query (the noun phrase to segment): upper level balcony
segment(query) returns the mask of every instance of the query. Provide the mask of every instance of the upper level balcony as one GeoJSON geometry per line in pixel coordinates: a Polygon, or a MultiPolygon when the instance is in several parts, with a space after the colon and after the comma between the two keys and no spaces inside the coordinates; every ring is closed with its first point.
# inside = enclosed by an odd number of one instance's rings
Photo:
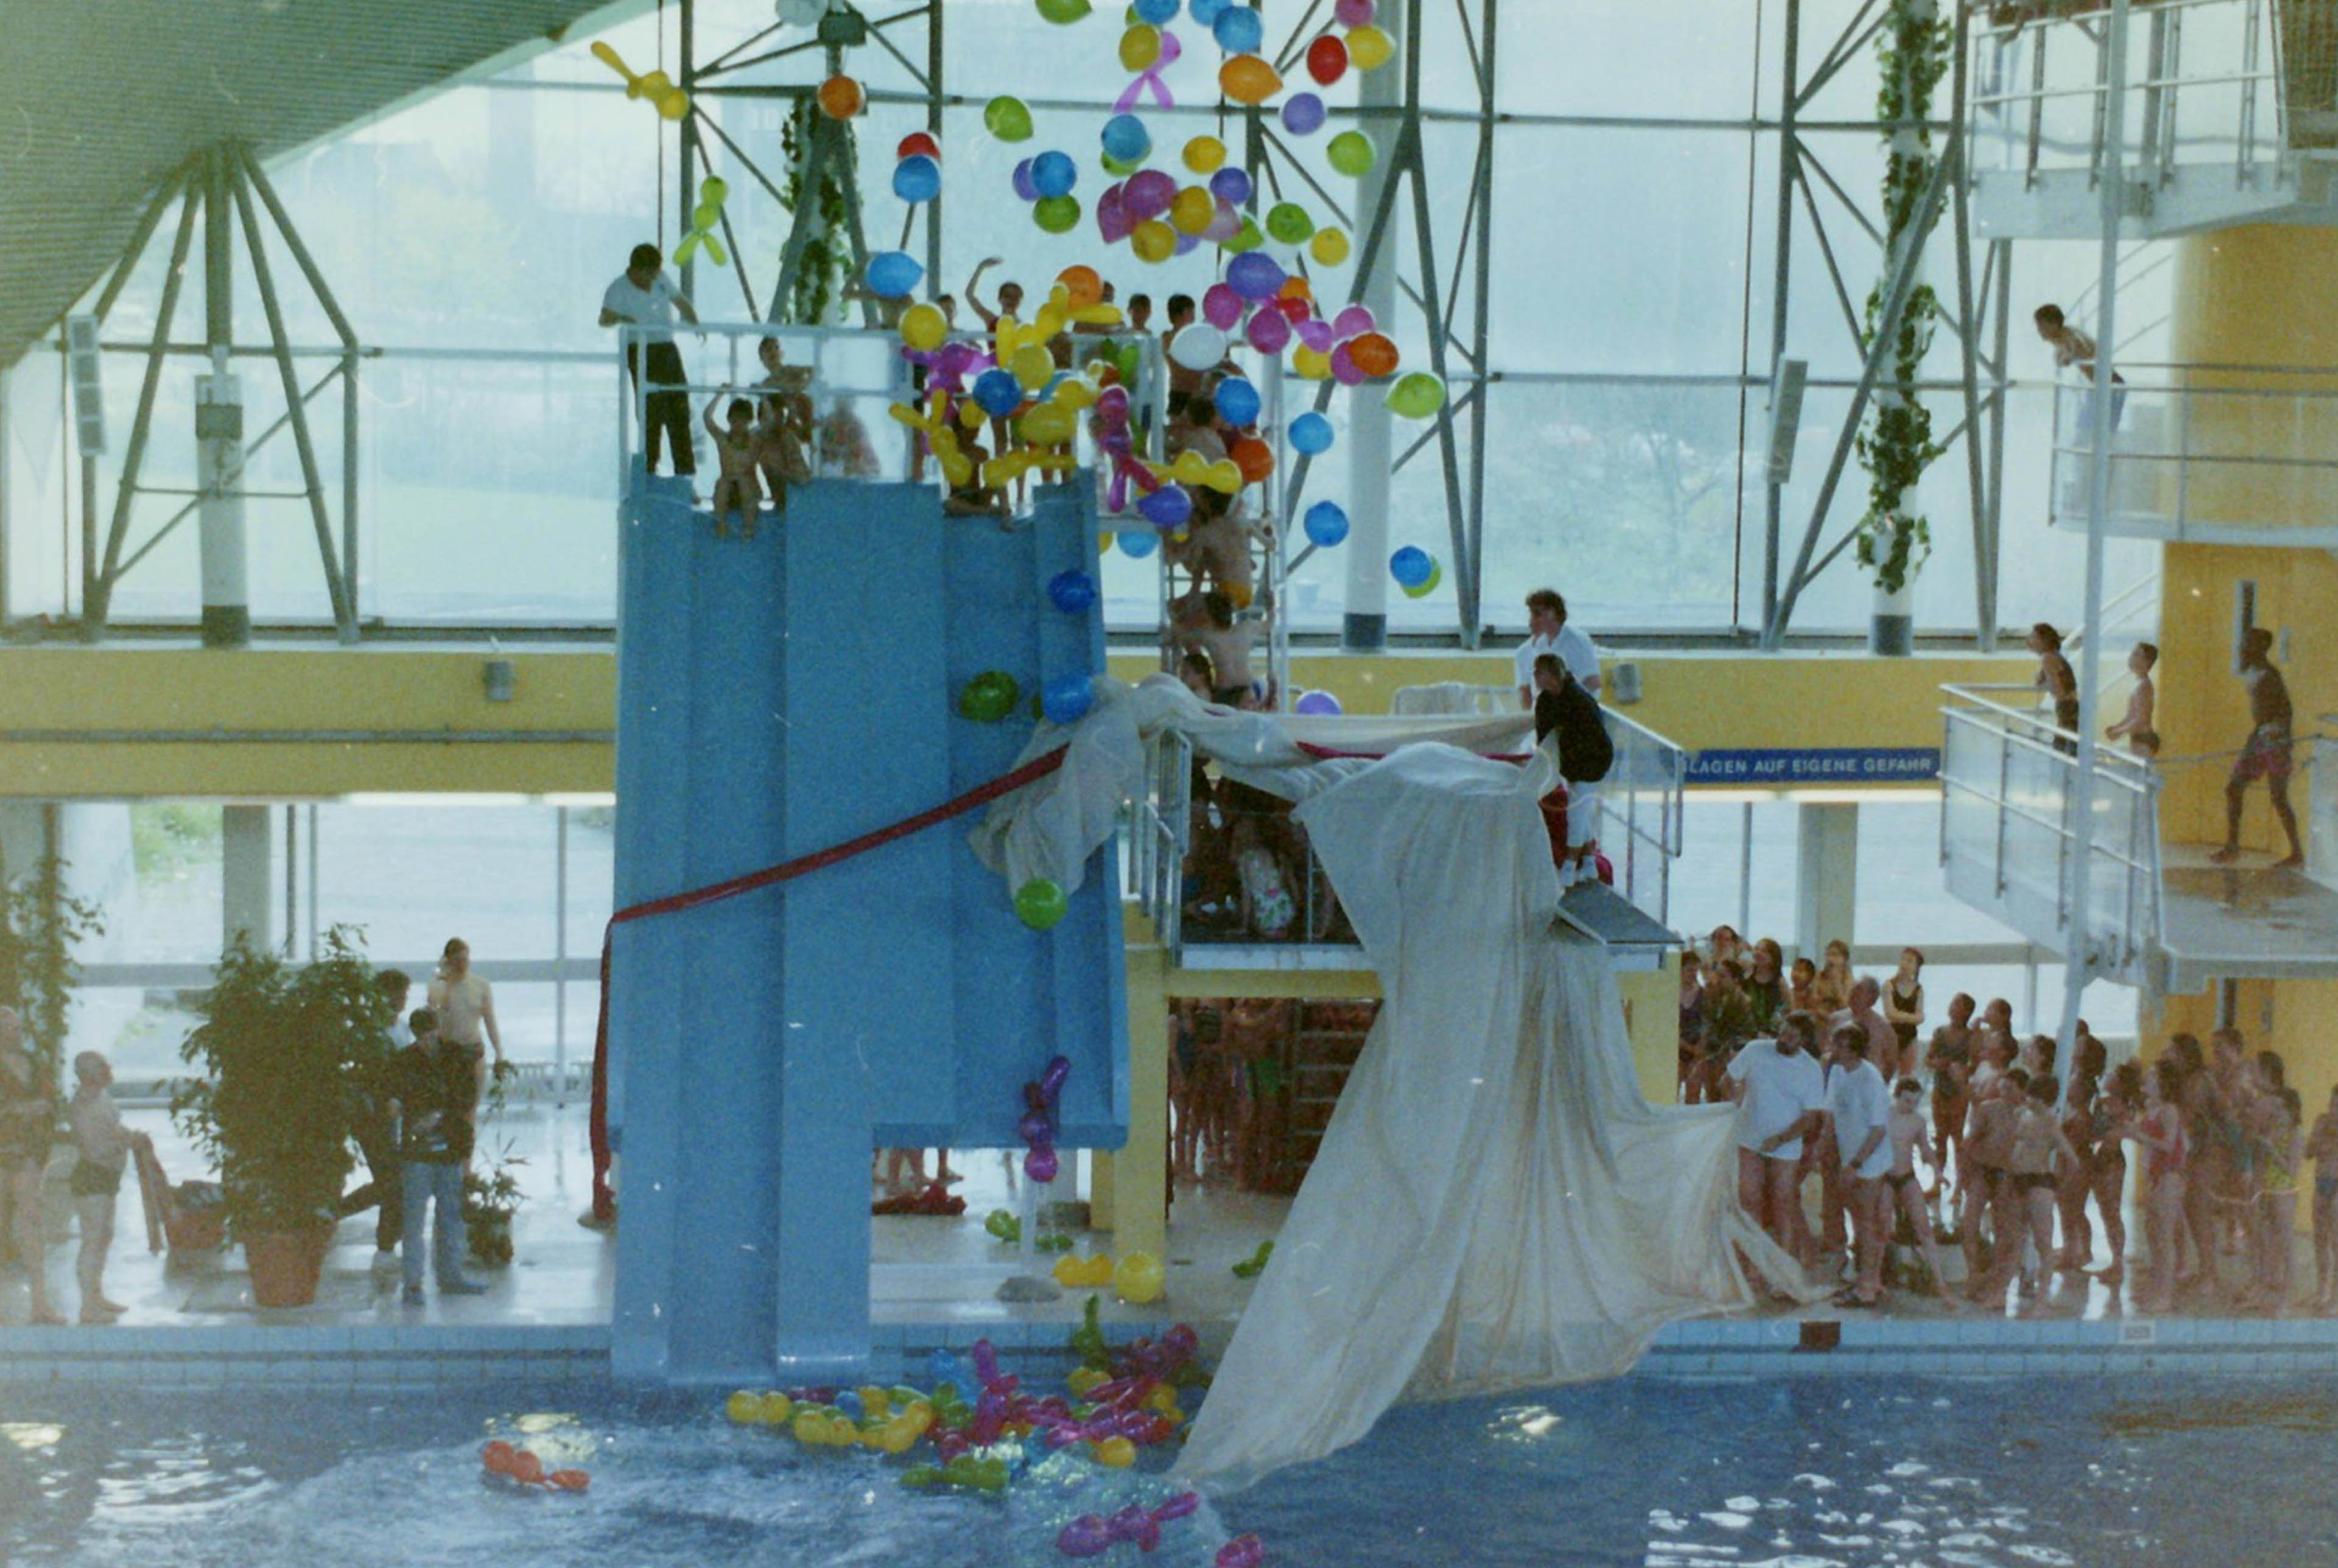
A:
{"type": "MultiPolygon", "coordinates": [[[[2129,89],[2118,145],[2129,236],[2163,237],[2243,223],[2338,221],[2338,0],[2134,0],[2124,62],[2129,89]]],[[[2103,0],[1999,0],[1975,20],[1970,120],[1973,232],[1983,239],[2080,239],[2098,236],[2107,146],[2111,20],[2103,0]]]]}

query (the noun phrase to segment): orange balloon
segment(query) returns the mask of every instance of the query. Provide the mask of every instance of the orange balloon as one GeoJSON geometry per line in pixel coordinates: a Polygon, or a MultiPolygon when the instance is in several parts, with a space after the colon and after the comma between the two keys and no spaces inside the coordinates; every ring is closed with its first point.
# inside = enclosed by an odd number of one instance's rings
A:
{"type": "Polygon", "coordinates": [[[840,74],[828,78],[817,91],[817,100],[822,111],[833,119],[846,120],[859,115],[866,106],[866,94],[860,83],[848,75],[840,74]]]}
{"type": "Polygon", "coordinates": [[[541,1460],[530,1451],[519,1450],[512,1457],[507,1472],[515,1480],[526,1485],[541,1484],[545,1478],[541,1460]]]}
{"type": "Polygon", "coordinates": [[[1275,298],[1283,299],[1313,300],[1311,287],[1307,278],[1295,272],[1288,275],[1276,291],[1275,298]]]}
{"type": "Polygon", "coordinates": [[[1219,76],[1222,91],[1227,98],[1247,105],[1258,105],[1277,93],[1282,85],[1281,78],[1272,66],[1260,56],[1244,54],[1229,58],[1222,66],[1219,76]]]}
{"type": "Polygon", "coordinates": [[[1245,437],[1236,441],[1228,455],[1239,469],[1245,483],[1262,483],[1274,470],[1273,450],[1263,441],[1254,437],[1245,437]]]}
{"type": "Polygon", "coordinates": [[[1101,301],[1103,284],[1100,276],[1094,269],[1085,265],[1075,265],[1063,270],[1056,280],[1063,285],[1072,306],[1077,309],[1101,301]]]}
{"type": "Polygon", "coordinates": [[[1374,377],[1389,375],[1396,369],[1400,362],[1398,350],[1391,341],[1381,333],[1365,333],[1351,340],[1347,346],[1351,361],[1365,376],[1374,377]]]}
{"type": "Polygon", "coordinates": [[[482,1452],[482,1461],[486,1469],[495,1474],[509,1474],[516,1452],[508,1443],[498,1440],[487,1442],[482,1452]]]}
{"type": "Polygon", "coordinates": [[[585,1491],[590,1485],[589,1473],[575,1469],[564,1469],[552,1472],[546,1478],[549,1485],[560,1490],[576,1492],[585,1491]]]}

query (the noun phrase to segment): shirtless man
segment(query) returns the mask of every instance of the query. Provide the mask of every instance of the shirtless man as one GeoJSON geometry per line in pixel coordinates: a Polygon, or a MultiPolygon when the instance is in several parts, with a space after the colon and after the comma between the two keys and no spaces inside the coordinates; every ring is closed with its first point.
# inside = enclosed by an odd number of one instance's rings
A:
{"type": "Polygon", "coordinates": [[[2080,1165],[2079,1157],[2062,1131],[2054,1109],[2061,1086],[2049,1072],[2031,1079],[2016,1102],[2010,1078],[2002,1096],[2010,1105],[2006,1165],[1997,1210],[1997,1233],[1991,1269],[1973,1292],[1984,1303],[1998,1299],[2017,1273],[2020,1273],[2026,1239],[2040,1260],[2039,1277],[2034,1281],[2023,1274],[2024,1291],[2042,1288],[2054,1258],[2053,1230],[2058,1205],[2058,1161],[2065,1171],[2080,1165]]]}
{"type": "MultiPolygon", "coordinates": [[[[2077,368],[2091,381],[2095,379],[2098,348],[2091,337],[2068,324],[2059,306],[2051,303],[2039,306],[2034,312],[2034,322],[2039,338],[2053,348],[2057,368],[2077,368]]],[[[2115,371],[2112,377],[2111,422],[2114,430],[2118,426],[2127,394],[2127,385],[2115,371]]]]}
{"type": "Polygon", "coordinates": [[[2265,779],[2274,812],[2285,833],[2291,852],[2275,867],[2298,867],[2304,863],[2295,815],[2288,798],[2294,712],[2284,678],[2269,659],[2274,634],[2263,627],[2250,627],[2242,637],[2241,674],[2247,687],[2254,727],[2235,763],[2226,787],[2227,834],[2225,845],[2209,858],[2217,864],[2229,864],[2238,858],[2241,820],[2248,784],[2257,779],[2265,779]]]}
{"type": "Polygon", "coordinates": [[[1206,487],[1196,489],[1184,542],[1170,544],[1171,557],[1193,573],[1197,586],[1223,589],[1237,606],[1247,606],[1254,592],[1255,568],[1250,547],[1257,533],[1243,516],[1240,500],[1206,487]]]}
{"type": "Polygon", "coordinates": [[[1212,700],[1227,706],[1242,706],[1254,697],[1254,681],[1251,666],[1252,626],[1237,622],[1232,599],[1221,590],[1191,592],[1172,602],[1172,629],[1181,649],[1203,652],[1209,657],[1218,684],[1212,700]]]}
{"type": "Polygon", "coordinates": [[[2137,681],[2123,718],[2105,729],[2107,740],[2126,739],[2133,753],[2147,760],[2156,759],[2161,740],[2155,728],[2156,688],[2151,675],[2159,653],[2156,644],[2140,641],[2131,651],[2127,666],[2137,681]]]}
{"type": "Polygon", "coordinates": [[[1925,1056],[1925,1069],[1931,1074],[1932,1160],[1938,1183],[1935,1197],[1947,1188],[1951,1171],[1951,1145],[1961,1145],[1965,1116],[1968,1109],[1968,1083],[1974,1063],[1974,1032],[1971,1022],[1976,1004],[1969,994],[1959,993],[1948,1004],[1947,1021],[1934,1031],[1925,1056]]]}
{"type": "MultiPolygon", "coordinates": [[[[1976,1076],[1962,1151],[1963,1169],[1958,1190],[1958,1225],[1969,1280],[1978,1280],[1982,1273],[1979,1252],[1983,1224],[1999,1204],[2012,1129],[2012,1111],[2008,1096],[2019,1093],[2000,1070],[1985,1083],[1976,1076]]],[[[1997,1227],[2001,1240],[2009,1230],[2002,1224],[1997,1227]]]]}

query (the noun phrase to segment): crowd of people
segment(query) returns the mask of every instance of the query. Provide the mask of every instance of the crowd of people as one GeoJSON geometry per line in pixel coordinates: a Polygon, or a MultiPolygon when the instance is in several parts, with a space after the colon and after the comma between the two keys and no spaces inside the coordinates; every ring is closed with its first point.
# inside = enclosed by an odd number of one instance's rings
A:
{"type": "Polygon", "coordinates": [[[2056,1279],[2091,1279],[2117,1290],[2131,1282],[2124,1200],[2130,1161],[2139,1163],[2146,1269],[2133,1282],[2132,1306],[2150,1314],[2187,1307],[2261,1313],[2338,1310],[2338,1087],[2310,1128],[2279,1053],[2249,1050],[2239,1030],[2217,1029],[2207,1044],[2179,1032],[2152,1061],[2116,1063],[2082,1019],[2067,1065],[2052,1035],[2016,1034],[2009,1001],[1955,995],[1927,1037],[1922,953],[1906,947],[1889,978],[1854,974],[1845,944],[1828,943],[1822,964],[1786,963],[1775,940],[1745,943],[1726,925],[1684,960],[1679,999],[1679,1094],[1685,1102],[1738,1102],[1739,1199],[1748,1214],[1803,1268],[1848,1269],[1840,1305],[1871,1308],[1884,1299],[1888,1257],[1902,1247],[1916,1256],[1900,1278],[1955,1305],[2048,1304],[2056,1279]],[[2315,1278],[2310,1293],[2292,1281],[2294,1241],[2306,1161],[2314,1161],[2311,1215],[2315,1278]],[[1963,1266],[1953,1279],[1945,1252],[1953,1248],[1963,1266]]]}

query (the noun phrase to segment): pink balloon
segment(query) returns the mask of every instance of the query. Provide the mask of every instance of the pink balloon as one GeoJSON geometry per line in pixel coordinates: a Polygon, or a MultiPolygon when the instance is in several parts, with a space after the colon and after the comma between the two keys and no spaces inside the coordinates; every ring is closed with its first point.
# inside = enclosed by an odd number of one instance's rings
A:
{"type": "Polygon", "coordinates": [[[1331,357],[1331,367],[1334,378],[1342,386],[1355,386],[1366,379],[1364,372],[1354,363],[1347,343],[1343,342],[1332,350],[1331,357]]]}
{"type": "Polygon", "coordinates": [[[1376,13],[1375,0],[1335,0],[1334,15],[1340,25],[1351,28],[1365,26],[1371,23],[1376,13]]]}
{"type": "Polygon", "coordinates": [[[1033,1181],[1044,1186],[1051,1183],[1059,1172],[1058,1156],[1051,1146],[1042,1145],[1027,1152],[1025,1161],[1025,1173],[1033,1181]]]}
{"type": "Polygon", "coordinates": [[[1219,198],[1210,222],[1202,232],[1203,239],[1220,244],[1235,237],[1240,231],[1243,220],[1241,213],[1233,205],[1219,198]]]}
{"type": "Polygon", "coordinates": [[[1126,238],[1134,227],[1134,222],[1125,208],[1125,186],[1116,182],[1098,199],[1095,208],[1095,218],[1101,238],[1108,244],[1115,243],[1126,238]]]}
{"type": "Polygon", "coordinates": [[[1125,386],[1115,385],[1106,388],[1098,396],[1095,407],[1096,416],[1107,426],[1126,424],[1129,413],[1129,395],[1125,386]]]}
{"type": "Polygon", "coordinates": [[[1271,355],[1279,354],[1288,344],[1293,334],[1289,318],[1276,309],[1262,309],[1253,314],[1249,324],[1248,338],[1251,345],[1260,352],[1271,355]]]}
{"type": "Polygon", "coordinates": [[[1318,353],[1331,353],[1337,336],[1331,324],[1320,318],[1309,318],[1293,323],[1293,330],[1302,344],[1318,353]]]}
{"type": "Polygon", "coordinates": [[[1131,221],[1139,223],[1158,218],[1168,211],[1177,192],[1175,180],[1164,172],[1147,169],[1128,178],[1124,189],[1123,206],[1131,221]]]}
{"type": "Polygon", "coordinates": [[[1210,324],[1223,330],[1232,329],[1242,318],[1243,307],[1242,300],[1230,286],[1221,281],[1213,284],[1206,289],[1202,301],[1202,314],[1210,324]]]}
{"type": "Polygon", "coordinates": [[[1159,56],[1151,70],[1156,73],[1179,60],[1182,55],[1182,45],[1175,33],[1165,31],[1162,32],[1159,56]]]}
{"type": "Polygon", "coordinates": [[[1373,331],[1376,326],[1374,317],[1369,309],[1359,304],[1349,306],[1341,309],[1332,320],[1332,328],[1335,338],[1349,338],[1373,331]]]}

